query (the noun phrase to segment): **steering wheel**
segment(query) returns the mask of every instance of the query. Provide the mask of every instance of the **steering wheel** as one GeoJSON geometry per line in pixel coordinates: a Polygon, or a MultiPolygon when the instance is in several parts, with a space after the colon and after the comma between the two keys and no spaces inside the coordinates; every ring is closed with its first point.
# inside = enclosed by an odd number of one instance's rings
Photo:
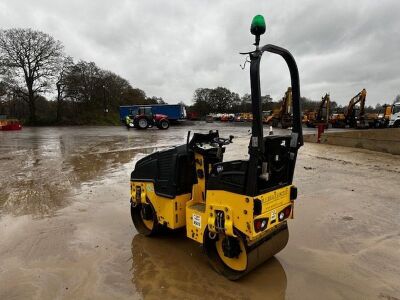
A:
{"type": "Polygon", "coordinates": [[[214,143],[219,145],[219,147],[223,147],[221,146],[226,145],[231,144],[234,137],[231,135],[228,140],[228,138],[215,137],[212,141],[214,143]]]}

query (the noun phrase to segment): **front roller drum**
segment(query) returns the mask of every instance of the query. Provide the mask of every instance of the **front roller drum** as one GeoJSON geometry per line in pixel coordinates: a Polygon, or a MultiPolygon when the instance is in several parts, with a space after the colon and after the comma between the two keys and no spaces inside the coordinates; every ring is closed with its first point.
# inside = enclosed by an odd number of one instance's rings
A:
{"type": "Polygon", "coordinates": [[[279,226],[276,230],[266,237],[261,241],[250,247],[246,245],[246,241],[239,234],[237,238],[225,236],[221,234],[214,236],[212,234],[207,236],[204,244],[206,253],[209,259],[209,261],[215,270],[231,280],[237,280],[258,266],[272,257],[283,249],[288,242],[289,234],[286,222],[279,226]]]}
{"type": "Polygon", "coordinates": [[[144,204],[140,203],[131,203],[131,217],[135,227],[138,232],[146,236],[151,236],[156,234],[159,232],[160,226],[157,220],[157,216],[153,206],[149,203],[144,204]]]}

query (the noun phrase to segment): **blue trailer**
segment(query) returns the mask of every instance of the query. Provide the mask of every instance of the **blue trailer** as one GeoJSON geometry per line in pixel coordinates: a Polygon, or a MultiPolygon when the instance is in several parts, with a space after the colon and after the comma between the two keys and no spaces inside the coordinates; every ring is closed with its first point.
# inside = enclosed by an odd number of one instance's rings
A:
{"type": "Polygon", "coordinates": [[[139,107],[151,107],[152,109],[153,114],[160,114],[167,115],[169,120],[172,121],[177,121],[186,119],[187,116],[185,106],[181,104],[154,104],[150,105],[132,105],[120,106],[119,110],[120,114],[120,118],[121,122],[124,122],[126,116],[132,114],[132,111],[139,107]]]}

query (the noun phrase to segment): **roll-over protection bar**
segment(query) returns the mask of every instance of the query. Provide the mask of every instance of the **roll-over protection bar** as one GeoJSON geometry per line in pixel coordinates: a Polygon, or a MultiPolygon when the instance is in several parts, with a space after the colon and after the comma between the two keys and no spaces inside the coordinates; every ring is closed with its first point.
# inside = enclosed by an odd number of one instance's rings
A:
{"type": "Polygon", "coordinates": [[[297,65],[293,57],[289,51],[281,47],[269,44],[264,46],[259,50],[250,53],[251,64],[250,68],[251,94],[253,111],[252,136],[251,148],[259,148],[253,152],[263,153],[264,149],[262,143],[263,136],[262,113],[260,79],[260,63],[262,55],[265,51],[280,55],[286,62],[290,72],[292,90],[293,108],[293,120],[292,135],[295,141],[292,141],[292,147],[299,148],[303,145],[303,139],[301,118],[300,95],[300,87],[298,70],[297,65]]]}
{"type": "Polygon", "coordinates": [[[303,139],[301,118],[300,95],[300,87],[298,70],[297,65],[293,57],[289,51],[283,48],[269,44],[264,46],[260,49],[256,43],[256,50],[249,53],[241,53],[250,55],[250,70],[251,92],[253,120],[252,125],[252,135],[249,147],[249,163],[248,182],[246,190],[247,194],[254,194],[257,190],[256,184],[257,180],[257,167],[263,158],[264,152],[263,134],[262,111],[261,99],[260,76],[260,63],[262,55],[265,51],[280,55],[285,61],[289,68],[291,80],[293,105],[293,123],[290,147],[290,157],[291,161],[290,166],[290,178],[293,179],[294,168],[298,150],[303,144],[303,139]]]}
{"type": "MultiPolygon", "coordinates": [[[[294,58],[289,51],[281,47],[269,44],[261,47],[261,52],[265,51],[277,54],[281,56],[285,61],[289,69],[290,73],[292,90],[293,108],[293,124],[292,133],[297,133],[297,148],[300,148],[303,144],[303,138],[301,118],[300,90],[299,75],[297,65],[294,58]]],[[[260,97],[261,100],[261,94],[260,97]]]]}

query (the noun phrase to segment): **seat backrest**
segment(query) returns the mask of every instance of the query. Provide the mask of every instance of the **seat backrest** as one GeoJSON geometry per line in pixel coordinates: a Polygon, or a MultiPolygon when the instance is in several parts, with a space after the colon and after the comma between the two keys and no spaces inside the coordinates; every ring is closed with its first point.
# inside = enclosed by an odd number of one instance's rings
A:
{"type": "Polygon", "coordinates": [[[137,162],[134,170],[131,175],[131,181],[147,181],[154,182],[154,191],[159,195],[170,198],[175,198],[175,196],[191,192],[191,189],[196,180],[193,155],[192,151],[188,151],[186,145],[182,145],[166,150],[156,152],[142,159],[137,162]]]}

